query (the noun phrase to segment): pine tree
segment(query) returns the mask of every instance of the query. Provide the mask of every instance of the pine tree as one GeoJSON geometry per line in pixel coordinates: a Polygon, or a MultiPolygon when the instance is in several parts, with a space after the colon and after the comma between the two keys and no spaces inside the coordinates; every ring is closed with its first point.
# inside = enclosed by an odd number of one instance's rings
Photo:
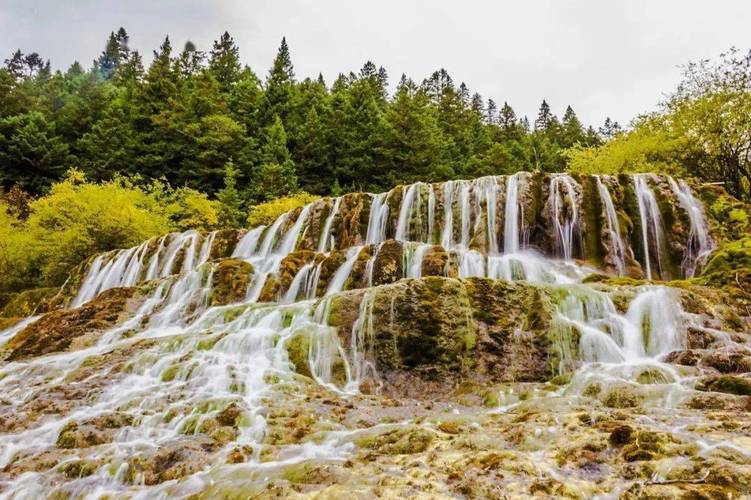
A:
{"type": "Polygon", "coordinates": [[[231,160],[225,164],[224,177],[224,185],[222,189],[218,191],[216,197],[220,204],[219,217],[219,222],[222,227],[229,228],[234,228],[241,227],[244,219],[242,210],[243,200],[237,187],[237,179],[239,171],[231,160]]]}
{"type": "Polygon", "coordinates": [[[554,116],[551,111],[550,107],[546,101],[547,100],[543,100],[539,110],[537,119],[535,121],[535,130],[539,130],[544,131],[548,130],[554,118],[554,116]]]}
{"type": "Polygon", "coordinates": [[[578,143],[584,142],[585,138],[583,126],[571,106],[568,106],[563,116],[561,135],[559,143],[564,148],[568,148],[578,143]]]}
{"type": "Polygon", "coordinates": [[[187,41],[178,59],[178,64],[183,77],[186,78],[190,77],[198,73],[203,68],[203,64],[206,57],[202,51],[198,51],[194,43],[190,41],[187,41]]]}
{"type": "Polygon", "coordinates": [[[620,125],[617,121],[613,121],[610,117],[607,117],[604,122],[603,126],[599,128],[598,132],[602,137],[603,139],[608,140],[613,139],[622,130],[620,125]]]}
{"type": "Polygon", "coordinates": [[[444,180],[453,177],[453,172],[449,164],[449,153],[446,140],[438,123],[438,118],[435,108],[431,105],[430,97],[409,79],[402,79],[391,104],[386,113],[386,128],[383,148],[387,167],[385,172],[379,172],[383,186],[396,182],[406,183],[421,180],[431,181],[444,180]]]}
{"type": "Polygon", "coordinates": [[[294,72],[287,43],[285,38],[283,38],[276,57],[268,75],[265,88],[264,101],[262,108],[261,115],[262,124],[267,125],[273,124],[275,117],[280,117],[284,122],[289,112],[289,105],[294,89],[294,72]]]}
{"type": "Polygon", "coordinates": [[[209,65],[209,69],[225,92],[229,92],[235,84],[239,81],[242,69],[239,59],[239,50],[229,33],[225,31],[218,41],[214,41],[213,47],[210,53],[209,65]]]}
{"type": "Polygon", "coordinates": [[[297,179],[294,164],[287,149],[286,134],[281,119],[277,116],[270,127],[266,131],[266,142],[262,150],[262,164],[257,168],[253,178],[253,188],[251,194],[254,201],[263,201],[291,194],[297,189],[297,179]]]}
{"type": "Polygon", "coordinates": [[[5,66],[8,71],[15,79],[21,79],[24,75],[25,60],[24,55],[19,48],[9,59],[4,60],[5,66]]]}
{"type": "Polygon", "coordinates": [[[422,84],[422,87],[434,103],[439,103],[446,93],[450,91],[453,92],[454,88],[453,81],[451,77],[445,69],[442,68],[434,72],[429,78],[424,80],[422,84]]]}
{"type": "Polygon", "coordinates": [[[498,114],[497,116],[498,111],[496,103],[493,99],[488,99],[487,108],[486,106],[485,122],[488,124],[496,124],[498,119],[498,114]]]}
{"type": "Polygon", "coordinates": [[[499,115],[499,124],[503,129],[508,130],[516,126],[517,124],[517,118],[515,113],[512,107],[505,101],[499,115]]]}
{"type": "Polygon", "coordinates": [[[129,38],[122,26],[117,33],[111,32],[103,52],[94,62],[94,69],[99,72],[104,79],[108,80],[112,78],[120,65],[129,58],[129,50],[127,46],[129,38]]]}

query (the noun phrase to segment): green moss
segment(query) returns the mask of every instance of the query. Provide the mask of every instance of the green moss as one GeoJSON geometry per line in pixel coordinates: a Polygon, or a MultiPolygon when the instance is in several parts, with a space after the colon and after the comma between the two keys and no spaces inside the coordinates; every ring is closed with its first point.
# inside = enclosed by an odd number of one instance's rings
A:
{"type": "Polygon", "coordinates": [[[211,305],[224,305],[241,300],[245,297],[250,280],[253,275],[253,268],[251,264],[245,261],[237,259],[226,259],[221,261],[217,264],[213,277],[213,286],[209,300],[211,305]]]}
{"type": "Polygon", "coordinates": [[[638,407],[641,403],[643,398],[634,391],[631,387],[624,386],[622,387],[614,387],[609,389],[602,399],[604,405],[611,408],[631,408],[638,407]]]}
{"type": "Polygon", "coordinates": [[[751,267],[751,235],[738,240],[725,244],[713,253],[709,261],[702,272],[702,276],[708,276],[717,273],[729,273],[738,269],[751,267]]]}
{"type": "Polygon", "coordinates": [[[309,349],[310,345],[309,340],[309,335],[305,332],[300,331],[287,340],[286,346],[289,360],[294,366],[296,371],[301,374],[307,376],[311,376],[310,368],[308,360],[309,349]]]}
{"type": "Polygon", "coordinates": [[[63,449],[69,449],[76,448],[78,445],[77,434],[78,426],[75,421],[70,421],[62,428],[59,434],[56,442],[56,446],[63,449]]]}
{"type": "Polygon", "coordinates": [[[723,375],[703,380],[697,386],[697,390],[726,393],[736,395],[751,396],[751,380],[737,376],[727,375],[723,375]]]}
{"type": "Polygon", "coordinates": [[[382,433],[358,438],[354,441],[357,446],[374,450],[381,454],[390,455],[422,453],[428,448],[433,439],[433,433],[423,428],[410,426],[387,431],[382,433]]]}
{"type": "Polygon", "coordinates": [[[82,478],[90,476],[96,472],[98,468],[97,464],[83,460],[75,460],[62,464],[57,470],[70,479],[82,478]]]}
{"type": "Polygon", "coordinates": [[[180,368],[180,365],[171,365],[164,370],[161,375],[162,382],[169,382],[174,380],[180,368]]]}

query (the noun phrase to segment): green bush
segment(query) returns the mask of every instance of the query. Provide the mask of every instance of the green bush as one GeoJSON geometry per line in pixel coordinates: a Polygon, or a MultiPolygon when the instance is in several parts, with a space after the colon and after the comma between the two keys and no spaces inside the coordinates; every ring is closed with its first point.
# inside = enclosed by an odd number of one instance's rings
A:
{"type": "Polygon", "coordinates": [[[319,197],[303,192],[297,194],[272,200],[268,202],[257,205],[250,208],[247,222],[250,227],[262,225],[269,225],[282,214],[295,208],[303,206],[318,199],[319,197]]]}

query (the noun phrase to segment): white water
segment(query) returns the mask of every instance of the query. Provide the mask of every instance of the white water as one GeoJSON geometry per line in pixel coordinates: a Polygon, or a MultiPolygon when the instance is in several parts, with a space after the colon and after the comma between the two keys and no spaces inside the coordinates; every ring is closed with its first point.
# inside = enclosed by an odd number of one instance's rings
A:
{"type": "Polygon", "coordinates": [[[648,174],[640,174],[633,177],[634,187],[639,209],[645,272],[647,279],[659,278],[664,279],[668,278],[664,263],[664,253],[663,246],[664,234],[662,220],[655,196],[647,182],[648,174]],[[653,271],[651,255],[653,251],[656,257],[657,275],[653,271]]]}
{"type": "Polygon", "coordinates": [[[328,286],[326,294],[329,295],[341,291],[348,278],[362,248],[360,245],[356,247],[352,247],[347,250],[345,262],[337,269],[328,286]]]}
{"type": "Polygon", "coordinates": [[[596,176],[598,191],[601,201],[605,210],[605,222],[606,220],[609,243],[608,247],[609,251],[609,255],[616,268],[618,275],[622,277],[625,273],[626,261],[626,255],[621,233],[618,219],[610,193],[606,185],[602,181],[600,176],[596,176]]]}
{"type": "Polygon", "coordinates": [[[579,213],[577,191],[578,184],[569,176],[564,174],[557,174],[552,177],[549,187],[549,197],[548,202],[551,208],[553,227],[556,240],[557,255],[567,260],[571,260],[574,255],[575,238],[579,229],[579,213]]]}
{"type": "MultiPolygon", "coordinates": [[[[420,196],[420,190],[424,184],[416,183],[407,187],[402,201],[397,223],[395,238],[398,241],[407,241],[410,234],[411,221],[413,214],[413,206],[420,221],[420,208],[419,204],[420,196]]],[[[417,234],[421,234],[421,227],[418,227],[417,234]]],[[[418,226],[422,226],[421,225],[418,221],[418,226]]]]}
{"type": "Polygon", "coordinates": [[[389,212],[388,199],[389,193],[382,193],[374,195],[372,200],[366,237],[366,244],[375,244],[383,242],[386,238],[386,230],[389,212]]]}
{"type": "Polygon", "coordinates": [[[444,209],[443,220],[443,226],[441,236],[441,244],[445,249],[449,249],[453,247],[453,199],[454,181],[448,181],[444,183],[443,190],[443,205],[444,209]]]}
{"type": "Polygon", "coordinates": [[[703,207],[695,197],[687,183],[683,180],[676,182],[672,177],[668,177],[671,188],[678,199],[681,206],[689,216],[690,230],[682,264],[684,276],[689,278],[694,276],[698,266],[702,265],[715,246],[710,234],[708,225],[703,207]]]}
{"type": "MultiPolygon", "coordinates": [[[[256,271],[245,302],[221,307],[208,307],[214,271],[210,260],[213,235],[203,237],[193,232],[164,237],[94,259],[79,293],[89,300],[111,283],[136,283],[151,275],[165,277],[127,321],[103,334],[95,345],[78,350],[4,365],[0,389],[15,409],[43,389],[59,386],[90,357],[105,355],[149,339],[158,342],[143,345],[128,355],[128,370],[114,375],[102,393],[92,393],[91,401],[58,418],[40,421],[14,434],[0,434],[0,468],[20,453],[37,452],[53,447],[62,426],[72,420],[80,422],[113,411],[126,411],[136,422],[120,430],[112,444],[104,444],[95,451],[104,464],[94,475],[69,481],[65,487],[76,494],[155,497],[186,496],[199,492],[225,469],[225,456],[234,445],[247,444],[255,448],[248,467],[263,467],[259,452],[266,430],[266,400],[275,396],[270,374],[284,381],[294,381],[286,346],[298,335],[308,336],[308,363],[315,381],[344,394],[357,393],[364,381],[379,378],[373,348],[379,325],[373,322],[377,288],[364,294],[346,348],[333,328],[326,325],[332,296],[345,288],[363,246],[347,248],[344,261],[328,284],[325,299],[313,301],[322,265],[309,262],[303,266],[277,304],[255,303],[268,276],[278,271],[281,261],[295,250],[310,225],[308,205],[288,229],[291,213],[280,216],[268,229],[254,228],[239,241],[232,255],[250,261],[256,271]],[[218,413],[230,401],[245,409],[239,439],[218,451],[211,473],[199,472],[187,480],[150,487],[126,482],[129,458],[149,453],[154,447],[175,439],[218,413]],[[334,371],[338,361],[344,366],[344,379],[334,371]],[[181,269],[173,269],[180,255],[184,255],[181,269]]],[[[579,283],[592,269],[522,248],[517,175],[501,183],[495,178],[444,184],[442,226],[436,225],[434,191],[428,185],[427,242],[440,233],[441,244],[459,261],[459,275],[557,284],[565,289],[558,319],[561,325],[579,332],[578,358],[583,364],[571,387],[581,378],[603,375],[625,377],[631,367],[654,366],[668,373],[660,358],[685,344],[686,317],[670,288],[651,286],[640,288],[623,315],[618,312],[609,295],[579,283]],[[503,253],[492,244],[497,241],[495,210],[499,186],[505,186],[503,253]],[[486,231],[490,256],[469,248],[473,229],[486,231]],[[461,242],[453,242],[454,186],[459,188],[458,204],[461,242]]],[[[409,209],[400,208],[397,232],[404,241],[405,277],[421,278],[423,257],[432,245],[424,243],[422,229],[410,228],[410,221],[420,221],[419,188],[413,187],[409,209]]],[[[280,464],[312,459],[341,459],[353,450],[353,444],[340,432],[331,431],[304,445],[288,445],[280,455],[280,464]]],[[[560,180],[555,201],[564,257],[573,254],[573,234],[578,217],[573,186],[560,180]]],[[[365,281],[371,285],[377,254],[386,236],[388,193],[374,195],[365,242],[375,245],[365,267],[365,281]]],[[[3,493],[43,497],[52,489],[43,476],[30,472],[3,493]]],[[[333,208],[318,242],[318,248],[330,249],[333,208]]],[[[618,234],[617,218],[603,198],[608,223],[618,234]]],[[[26,325],[0,333],[0,343],[12,337],[26,325]]],[[[650,214],[648,195],[644,195],[645,213],[650,214]]]]}
{"type": "Polygon", "coordinates": [[[194,230],[159,238],[158,248],[147,264],[144,257],[157,239],[148,240],[136,247],[98,256],[93,261],[76,296],[71,303],[71,307],[76,307],[90,300],[103,291],[118,287],[131,287],[140,281],[154,279],[158,276],[163,278],[179,272],[188,272],[208,261],[215,233],[210,233],[204,238],[194,230]],[[175,269],[176,261],[182,256],[181,269],[175,269]],[[164,252],[165,239],[169,237],[171,241],[164,252]]]}
{"type": "Polygon", "coordinates": [[[236,246],[232,254],[232,257],[239,258],[250,258],[255,252],[262,234],[266,226],[262,225],[248,231],[241,239],[236,246]]]}
{"type": "Polygon", "coordinates": [[[335,200],[332,208],[326,220],[324,227],[320,236],[319,245],[317,251],[320,253],[326,252],[334,246],[333,235],[330,234],[334,219],[338,214],[342,198],[338,196],[335,200]]]}
{"type": "Polygon", "coordinates": [[[508,254],[520,251],[519,238],[519,219],[520,217],[518,195],[518,175],[507,176],[506,183],[504,226],[504,252],[508,254]]]}

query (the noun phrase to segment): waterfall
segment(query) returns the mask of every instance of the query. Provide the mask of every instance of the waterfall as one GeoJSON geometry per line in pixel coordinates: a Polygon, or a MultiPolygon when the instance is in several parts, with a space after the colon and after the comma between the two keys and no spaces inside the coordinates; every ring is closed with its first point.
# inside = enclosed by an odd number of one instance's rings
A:
{"type": "Polygon", "coordinates": [[[433,185],[429,183],[428,188],[428,231],[427,242],[431,244],[434,242],[435,209],[436,204],[435,191],[433,185]]]}
{"type": "Polygon", "coordinates": [[[308,215],[313,204],[307,204],[301,211],[297,219],[292,227],[285,235],[277,252],[279,255],[287,255],[295,250],[303,226],[307,220],[308,215]]]}
{"type": "Polygon", "coordinates": [[[260,247],[254,256],[259,257],[265,257],[269,255],[275,243],[282,225],[287,222],[288,212],[279,216],[266,233],[260,247]]]}
{"type": "Polygon", "coordinates": [[[519,235],[520,231],[519,224],[518,180],[517,175],[507,176],[506,194],[504,214],[504,252],[507,254],[518,252],[520,248],[519,241],[519,235]]]}
{"type": "Polygon", "coordinates": [[[350,341],[350,365],[348,371],[349,377],[344,391],[354,393],[359,391],[361,383],[368,377],[378,378],[374,360],[374,338],[373,307],[375,299],[375,292],[368,292],[363,296],[360,306],[357,319],[352,327],[350,341]]]}
{"type": "Polygon", "coordinates": [[[311,262],[303,265],[296,274],[282,300],[282,304],[291,304],[297,301],[298,295],[299,297],[302,288],[303,295],[307,296],[308,291],[302,287],[308,284],[311,273],[314,268],[314,264],[311,262]]]}
{"type": "Polygon", "coordinates": [[[370,211],[366,239],[366,244],[377,244],[383,242],[386,238],[386,227],[389,213],[388,200],[389,192],[373,195],[370,211]]]}
{"type": "Polygon", "coordinates": [[[650,241],[654,242],[654,249],[656,253],[658,270],[657,278],[667,278],[667,272],[664,265],[663,245],[662,242],[664,238],[662,220],[655,196],[653,192],[647,183],[647,174],[638,174],[633,177],[634,188],[638,204],[642,236],[642,244],[644,256],[644,262],[647,279],[653,279],[652,263],[650,254],[652,248],[650,241]]]}
{"type": "Polygon", "coordinates": [[[255,252],[262,234],[266,226],[262,225],[248,231],[240,240],[233,251],[232,257],[239,258],[250,258],[255,252]]]}
{"type": "MultiPolygon", "coordinates": [[[[330,234],[334,219],[338,213],[342,197],[335,198],[334,204],[327,218],[321,233],[317,252],[322,253],[328,251],[329,245],[329,241],[333,240],[334,237],[330,234]]],[[[333,247],[333,241],[331,246],[333,247]]]]}
{"type": "Polygon", "coordinates": [[[165,247],[165,243],[170,235],[166,235],[159,238],[159,243],[156,252],[152,256],[149,263],[146,273],[144,277],[145,280],[151,280],[155,279],[159,277],[159,270],[160,258],[165,247]]]}
{"type": "Polygon", "coordinates": [[[404,271],[404,276],[408,278],[420,278],[422,275],[422,265],[424,257],[427,252],[433,245],[421,243],[414,244],[415,243],[405,245],[404,250],[404,263],[403,267],[404,271]]]}
{"type": "Polygon", "coordinates": [[[646,286],[638,289],[625,314],[619,314],[610,297],[605,293],[577,286],[569,292],[559,306],[559,321],[578,330],[581,336],[579,343],[581,358],[584,362],[618,363],[639,363],[644,361],[657,359],[675,350],[682,349],[685,342],[683,320],[684,314],[673,291],[663,286],[646,286]]]}
{"type": "Polygon", "coordinates": [[[453,247],[453,197],[454,181],[448,181],[444,183],[443,190],[443,204],[444,210],[443,221],[443,225],[441,237],[441,244],[445,250],[453,247]]]}
{"type": "Polygon", "coordinates": [[[499,250],[498,246],[496,210],[497,212],[497,181],[495,177],[485,177],[478,180],[485,202],[486,210],[488,245],[488,253],[493,255],[498,254],[499,250]]]}
{"type": "Polygon", "coordinates": [[[690,230],[682,263],[682,269],[685,277],[689,278],[694,276],[698,265],[702,265],[715,246],[709,232],[708,224],[702,206],[694,196],[688,184],[682,179],[679,184],[672,177],[668,177],[671,188],[678,199],[681,206],[689,216],[690,230]]]}
{"type": "Polygon", "coordinates": [[[608,236],[610,244],[608,248],[610,256],[614,263],[619,276],[625,275],[626,257],[625,250],[621,236],[618,219],[613,202],[607,187],[601,180],[600,176],[595,176],[597,184],[598,192],[605,211],[608,236]]]}
{"type": "Polygon", "coordinates": [[[549,187],[549,197],[548,202],[550,206],[558,256],[568,260],[573,258],[575,238],[576,233],[579,229],[579,213],[575,186],[575,182],[570,176],[563,174],[556,174],[551,179],[549,187]]]}
{"type": "Polygon", "coordinates": [[[345,262],[338,268],[331,280],[327,289],[326,295],[330,295],[338,292],[342,290],[347,280],[348,279],[360,252],[363,247],[359,246],[352,247],[347,250],[345,262]]]}
{"type": "Polygon", "coordinates": [[[365,271],[365,281],[368,287],[373,286],[373,275],[375,262],[381,249],[382,243],[381,243],[376,246],[374,251],[368,260],[366,264],[365,271]]]}
{"type": "Polygon", "coordinates": [[[148,240],[137,246],[98,256],[93,260],[77,293],[71,303],[71,307],[77,307],[92,299],[102,292],[113,288],[135,286],[139,281],[167,277],[176,272],[187,272],[208,261],[215,234],[211,233],[202,239],[197,231],[189,231],[173,236],[164,256],[163,254],[166,237],[160,237],[157,249],[146,264],[146,257],[156,238],[148,240]],[[175,264],[182,255],[182,264],[180,269],[174,270],[175,264]],[[201,240],[201,249],[197,248],[201,240]]]}
{"type": "Polygon", "coordinates": [[[460,191],[459,196],[461,228],[461,243],[462,247],[467,248],[469,247],[470,239],[470,219],[471,215],[470,196],[471,184],[466,181],[460,181],[460,191]]]}
{"type": "MultiPolygon", "coordinates": [[[[403,199],[402,199],[395,237],[396,241],[407,241],[410,236],[410,226],[413,210],[416,200],[418,205],[416,210],[418,221],[420,217],[420,193],[419,193],[422,183],[415,183],[407,187],[403,199]]],[[[418,240],[422,229],[420,226],[417,231],[418,233],[418,240]]]]}
{"type": "MultiPolygon", "coordinates": [[[[539,213],[528,214],[526,229],[521,193],[533,192],[522,175],[406,186],[395,227],[389,229],[389,193],[373,194],[366,235],[337,240],[339,221],[350,218],[337,197],[328,214],[313,203],[281,215],[269,225],[248,230],[230,254],[251,264],[255,270],[245,296],[227,305],[213,305],[223,264],[220,234],[189,231],[156,237],[132,247],[92,257],[72,304],[78,306],[117,285],[141,287],[115,325],[77,341],[65,351],[4,363],[0,380],[4,404],[23,418],[24,405],[40,395],[52,394],[65,404],[67,386],[85,396],[59,412],[0,433],[0,470],[34,466],[2,484],[7,497],[86,496],[218,496],[207,485],[238,487],[237,478],[267,478],[291,465],[344,464],[357,451],[355,439],[370,431],[363,425],[323,419],[304,428],[314,432],[298,440],[272,443],[281,418],[330,406],[338,411],[351,403],[355,410],[347,419],[377,414],[356,407],[371,402],[353,395],[390,374],[375,362],[401,341],[394,311],[405,314],[399,300],[411,300],[408,295],[393,294],[389,326],[387,288],[343,292],[354,276],[371,288],[380,250],[385,270],[378,283],[394,274],[387,266],[403,264],[403,278],[422,279],[425,260],[441,257],[458,276],[529,282],[524,284],[475,283],[514,290],[509,300],[521,300],[520,291],[535,299],[521,306],[532,313],[538,299],[558,304],[552,327],[541,326],[545,350],[552,334],[572,342],[568,352],[561,348],[561,366],[577,368],[568,385],[552,390],[552,384],[538,384],[545,405],[564,401],[575,409],[587,404],[585,387],[596,380],[605,395],[611,383],[640,385],[640,370],[658,371],[688,387],[697,381],[700,365],[670,371],[663,361],[669,353],[686,348],[688,330],[700,324],[682,310],[678,289],[653,285],[631,287],[591,284],[583,278],[598,270],[574,259],[575,239],[585,219],[580,187],[568,176],[535,177],[551,179],[546,200],[556,232],[546,233],[539,213]],[[198,471],[152,486],[133,467],[145,453],[188,442],[192,445],[211,442],[210,464],[198,471]],[[114,414],[126,414],[129,423],[106,434],[107,440],[85,451],[57,449],[61,432],[70,422],[86,427],[93,419],[114,414]],[[231,404],[238,406],[237,433],[227,444],[213,437],[221,412],[231,404]],[[283,260],[285,270],[298,268],[287,289],[265,302],[259,302],[269,275],[286,284],[289,278],[281,272],[283,260]],[[91,476],[68,477],[61,468],[68,460],[89,461],[99,467],[91,476]],[[65,458],[50,472],[35,472],[34,460],[57,455],[65,458]],[[310,242],[312,228],[323,228],[312,244],[320,253],[298,250],[298,241],[310,242]],[[249,449],[242,465],[224,465],[231,452],[249,449]],[[504,181],[503,233],[501,242],[498,191],[504,181]],[[536,238],[556,238],[556,257],[542,254],[552,240],[536,238]],[[384,242],[393,229],[401,243],[384,242]],[[363,246],[340,247],[348,239],[363,246]],[[331,262],[342,262],[332,275],[331,262]],[[341,397],[334,405],[321,401],[341,397]]],[[[639,209],[647,275],[666,274],[661,260],[666,239],[649,176],[633,177],[639,209]]],[[[683,182],[666,179],[691,224],[684,264],[686,276],[693,274],[713,244],[701,204],[683,182]]],[[[625,227],[618,226],[619,197],[610,198],[615,179],[596,177],[610,257],[621,274],[632,256],[625,227]]],[[[527,317],[509,317],[509,339],[524,341],[538,330],[527,317]]],[[[32,316],[0,332],[2,347],[40,317],[32,316]]],[[[652,394],[673,389],[671,383],[651,383],[652,394]]],[[[398,292],[411,290],[415,283],[403,282],[393,286],[398,292]]],[[[482,310],[488,314],[484,333],[492,334],[492,311],[482,310]]],[[[432,279],[419,284],[435,292],[432,279]]],[[[419,307],[436,307],[437,302],[425,301],[419,307]]],[[[405,414],[401,407],[388,416],[405,414]]]]}

